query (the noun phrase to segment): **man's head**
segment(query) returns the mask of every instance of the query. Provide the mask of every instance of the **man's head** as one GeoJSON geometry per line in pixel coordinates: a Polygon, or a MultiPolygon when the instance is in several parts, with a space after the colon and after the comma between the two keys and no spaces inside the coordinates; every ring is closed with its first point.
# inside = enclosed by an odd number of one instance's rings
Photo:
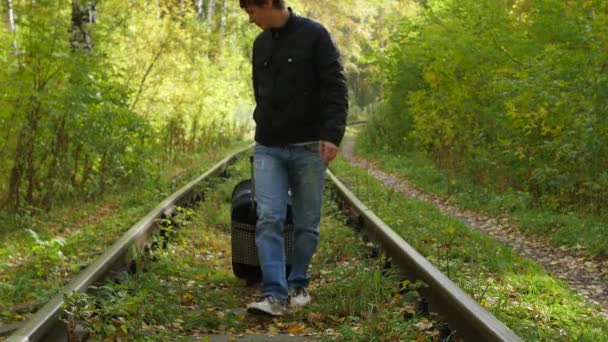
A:
{"type": "Polygon", "coordinates": [[[250,6],[257,6],[262,7],[270,3],[272,7],[279,9],[281,9],[285,8],[285,1],[283,0],[239,0],[240,2],[240,7],[244,9],[246,9],[250,6]]]}
{"type": "Polygon", "coordinates": [[[249,21],[264,30],[276,27],[280,27],[284,22],[286,10],[284,0],[240,0],[240,7],[246,11],[249,17],[249,21]]]}

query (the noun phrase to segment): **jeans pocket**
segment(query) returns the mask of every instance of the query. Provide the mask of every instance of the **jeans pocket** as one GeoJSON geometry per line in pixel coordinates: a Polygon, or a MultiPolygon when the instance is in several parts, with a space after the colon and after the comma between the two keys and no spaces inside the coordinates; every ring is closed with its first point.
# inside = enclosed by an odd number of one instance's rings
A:
{"type": "Polygon", "coordinates": [[[254,154],[257,153],[262,153],[266,154],[270,152],[271,148],[271,147],[266,146],[259,143],[256,143],[254,146],[254,154]]]}

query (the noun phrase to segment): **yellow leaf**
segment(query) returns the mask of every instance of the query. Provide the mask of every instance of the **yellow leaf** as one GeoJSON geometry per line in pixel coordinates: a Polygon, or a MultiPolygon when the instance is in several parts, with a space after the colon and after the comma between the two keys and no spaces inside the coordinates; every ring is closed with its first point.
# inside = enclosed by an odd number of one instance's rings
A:
{"type": "Polygon", "coordinates": [[[300,334],[304,331],[306,327],[302,324],[300,323],[296,323],[291,325],[290,325],[287,331],[290,334],[300,334]]]}
{"type": "Polygon", "coordinates": [[[192,293],[188,292],[182,296],[182,304],[187,305],[187,304],[191,304],[193,302],[194,296],[193,297],[192,293]]]}

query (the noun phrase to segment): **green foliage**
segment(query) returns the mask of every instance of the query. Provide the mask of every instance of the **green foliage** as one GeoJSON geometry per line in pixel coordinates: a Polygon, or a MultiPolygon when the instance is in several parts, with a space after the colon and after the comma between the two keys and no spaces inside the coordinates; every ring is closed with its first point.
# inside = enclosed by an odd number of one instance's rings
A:
{"type": "Polygon", "coordinates": [[[66,258],[61,250],[61,249],[65,244],[65,240],[61,238],[57,238],[49,240],[41,240],[37,233],[30,229],[28,231],[36,243],[32,246],[31,251],[34,257],[37,261],[35,265],[36,273],[39,277],[45,278],[54,272],[54,270],[58,269],[62,263],[66,258]]]}
{"type": "Polygon", "coordinates": [[[92,287],[93,292],[99,297],[104,299],[101,304],[97,298],[86,293],[81,293],[75,292],[69,295],[64,294],[64,302],[62,306],[64,310],[64,315],[61,319],[68,325],[68,335],[77,336],[76,327],[81,324],[88,334],[92,335],[94,341],[104,341],[107,336],[138,336],[142,326],[142,322],[141,318],[130,321],[125,320],[123,316],[130,315],[135,315],[139,312],[139,308],[146,300],[148,293],[143,291],[137,295],[128,292],[124,286],[117,285],[115,289],[109,286],[92,287]]]}
{"type": "Polygon", "coordinates": [[[139,1],[106,1],[97,5],[97,23],[79,22],[70,3],[41,1],[31,3],[13,1],[17,29],[15,34],[6,30],[0,31],[0,83],[7,85],[0,96],[0,175],[0,209],[15,212],[27,206],[50,208],[62,202],[98,196],[111,189],[155,180],[162,161],[174,162],[186,153],[204,152],[226,146],[251,131],[250,119],[237,121],[234,114],[237,108],[251,107],[250,77],[242,77],[250,70],[247,56],[255,31],[248,24],[236,3],[232,2],[224,9],[218,0],[214,17],[203,20],[197,17],[191,3],[176,11],[174,3],[139,1]],[[91,49],[78,40],[83,37],[75,32],[88,33],[91,49]]]}
{"type": "Polygon", "coordinates": [[[608,156],[608,121],[606,61],[607,24],[606,3],[581,0],[566,3],[556,0],[530,1],[453,1],[431,0],[420,16],[403,17],[391,23],[392,32],[386,49],[377,52],[376,59],[385,71],[379,75],[386,95],[381,111],[374,114],[364,137],[371,148],[385,147],[394,152],[422,148],[446,172],[448,193],[452,193],[456,174],[465,175],[474,182],[498,191],[513,189],[528,192],[531,197],[531,205],[566,212],[572,210],[590,213],[604,213],[608,202],[607,164],[608,156]]]}
{"type": "MultiPolygon", "coordinates": [[[[118,194],[107,194],[97,200],[68,204],[56,207],[50,211],[29,209],[26,213],[20,215],[0,214],[0,316],[5,323],[14,322],[25,319],[61,290],[69,280],[88,266],[108,247],[151,209],[150,203],[157,203],[198,176],[211,165],[219,161],[229,150],[219,149],[215,158],[207,154],[192,154],[189,159],[165,166],[161,171],[161,177],[142,186],[125,189],[118,194]],[[36,232],[37,240],[29,231],[36,232]]],[[[185,226],[185,221],[192,213],[192,209],[181,209],[176,222],[185,226]]],[[[177,235],[171,234],[170,239],[177,235]]],[[[230,194],[227,189],[227,199],[230,194]]]]}
{"type": "MultiPolygon", "coordinates": [[[[519,190],[509,189],[501,192],[497,192],[481,184],[477,184],[465,175],[458,175],[453,180],[454,193],[449,201],[457,205],[478,212],[483,212],[496,217],[506,217],[520,227],[522,231],[545,237],[556,246],[567,246],[578,247],[582,246],[593,255],[602,256],[608,255],[608,236],[604,233],[608,226],[605,217],[598,215],[581,214],[574,212],[561,213],[548,209],[539,209],[532,206],[532,196],[527,192],[519,190]]],[[[420,152],[410,152],[398,154],[383,150],[379,151],[374,150],[363,153],[366,158],[378,161],[382,166],[383,170],[399,175],[409,180],[415,187],[428,193],[437,194],[444,198],[447,194],[447,190],[445,172],[434,165],[430,159],[420,152]]]]}

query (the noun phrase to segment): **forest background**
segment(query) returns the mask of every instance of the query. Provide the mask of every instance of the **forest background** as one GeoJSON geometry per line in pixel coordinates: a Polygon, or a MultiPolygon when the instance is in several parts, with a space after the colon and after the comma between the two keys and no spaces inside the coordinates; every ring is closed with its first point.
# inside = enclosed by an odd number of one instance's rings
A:
{"type": "MultiPolygon", "coordinates": [[[[247,135],[252,127],[251,112],[253,105],[250,70],[251,45],[258,31],[238,6],[238,1],[223,0],[93,1],[36,1],[2,0],[3,24],[0,36],[0,82],[3,86],[0,101],[0,210],[17,212],[33,208],[49,209],[62,203],[99,196],[109,189],[153,181],[162,163],[175,161],[182,154],[204,152],[231,143],[233,139],[247,135]]],[[[364,43],[377,27],[372,21],[389,1],[290,1],[298,12],[315,17],[331,26],[342,47],[353,85],[363,83],[357,63],[361,57],[364,43]]]]}
{"type": "MultiPolygon", "coordinates": [[[[413,155],[431,160],[437,177],[430,181],[449,196],[477,196],[476,202],[496,202],[500,213],[526,208],[550,213],[541,220],[548,234],[562,229],[566,221],[577,227],[568,231],[567,243],[579,244],[581,230],[589,238],[582,242],[597,254],[607,255],[606,206],[608,195],[608,3],[598,0],[482,0],[419,0],[358,0],[288,1],[298,13],[315,18],[329,27],[342,51],[351,93],[351,120],[366,118],[370,122],[362,131],[360,145],[370,155],[383,153],[405,161],[413,155]],[[482,195],[470,195],[476,186],[482,195]]],[[[185,155],[210,152],[251,135],[250,50],[258,29],[249,24],[237,1],[225,0],[81,0],[65,1],[2,0],[3,23],[0,38],[0,208],[4,215],[18,215],[98,197],[107,192],[134,186],[153,186],[163,166],[177,161],[185,155]]]]}

